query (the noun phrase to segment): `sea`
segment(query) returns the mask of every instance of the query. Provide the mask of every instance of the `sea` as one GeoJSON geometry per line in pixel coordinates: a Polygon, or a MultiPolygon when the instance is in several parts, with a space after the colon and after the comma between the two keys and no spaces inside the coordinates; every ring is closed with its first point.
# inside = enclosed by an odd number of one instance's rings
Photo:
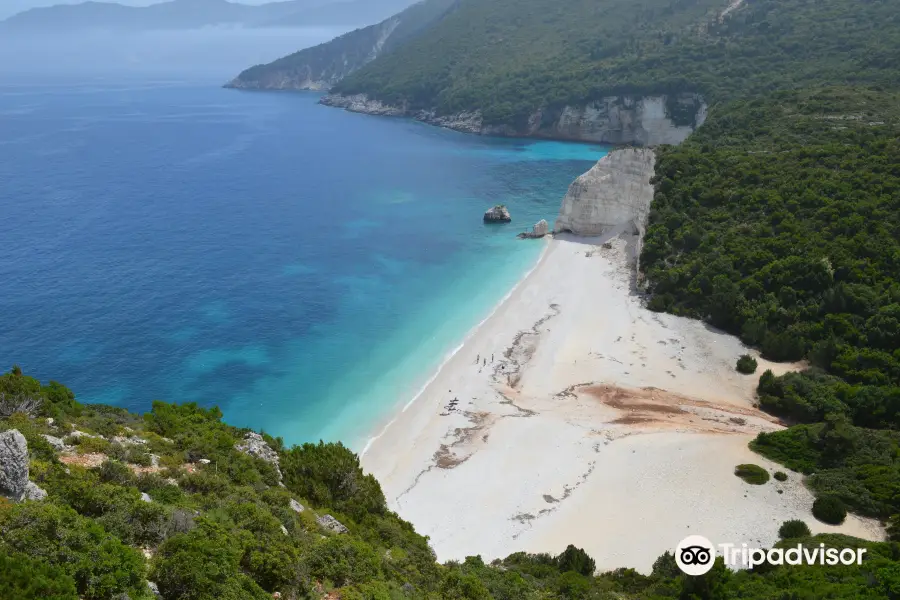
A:
{"type": "Polygon", "coordinates": [[[154,400],[220,406],[228,423],[264,430],[291,443],[341,440],[358,451],[388,415],[410,401],[460,343],[535,263],[546,242],[515,238],[542,217],[552,223],[569,183],[606,153],[606,147],[584,144],[487,138],[440,129],[407,120],[366,116],[321,106],[315,93],[255,93],[222,89],[217,81],[157,75],[82,77],[76,79],[0,78],[0,367],[18,365],[35,378],[63,382],[82,403],[109,403],[136,411],[149,411],[154,400]],[[494,204],[506,204],[514,220],[508,225],[484,225],[482,213],[494,204]]]}

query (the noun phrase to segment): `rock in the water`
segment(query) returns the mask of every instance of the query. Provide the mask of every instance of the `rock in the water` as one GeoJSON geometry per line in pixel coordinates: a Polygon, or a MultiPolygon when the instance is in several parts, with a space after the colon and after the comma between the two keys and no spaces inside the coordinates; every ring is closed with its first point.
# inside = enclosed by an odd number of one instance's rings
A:
{"type": "Polygon", "coordinates": [[[323,516],[317,517],[316,522],[323,528],[338,534],[348,533],[348,529],[336,519],[332,515],[327,514],[323,516]]]}
{"type": "Polygon", "coordinates": [[[293,499],[290,499],[289,506],[291,509],[298,513],[302,513],[305,509],[300,503],[293,499]]]}
{"type": "Polygon", "coordinates": [[[16,501],[31,500],[41,500],[47,496],[46,492],[28,479],[29,475],[29,468],[27,442],[24,436],[17,430],[8,430],[0,434],[0,494],[16,501]]]}
{"type": "Polygon", "coordinates": [[[282,475],[280,469],[278,453],[270,447],[261,435],[255,432],[248,432],[245,436],[243,441],[236,443],[235,448],[239,451],[270,463],[275,466],[279,483],[282,481],[282,475]]]}
{"type": "Polygon", "coordinates": [[[520,233],[518,237],[531,239],[536,238],[541,238],[545,236],[549,233],[549,225],[546,220],[542,219],[534,225],[531,232],[520,233]]]}
{"type": "Polygon", "coordinates": [[[487,210],[484,214],[483,221],[486,223],[507,223],[511,221],[511,216],[509,210],[503,205],[497,205],[487,210]]]}
{"type": "Polygon", "coordinates": [[[578,235],[591,236],[601,235],[617,227],[630,234],[642,235],[647,219],[654,191],[650,179],[654,173],[655,155],[652,149],[627,148],[612,151],[587,172],[577,178],[571,185],[564,199],[554,228],[555,232],[570,232],[578,235]]]}
{"type": "Polygon", "coordinates": [[[141,492],[141,500],[148,503],[152,502],[152,498],[145,492],[141,492]]]}
{"type": "Polygon", "coordinates": [[[49,435],[43,434],[42,437],[57,451],[64,451],[67,447],[63,440],[57,437],[49,435]]]}

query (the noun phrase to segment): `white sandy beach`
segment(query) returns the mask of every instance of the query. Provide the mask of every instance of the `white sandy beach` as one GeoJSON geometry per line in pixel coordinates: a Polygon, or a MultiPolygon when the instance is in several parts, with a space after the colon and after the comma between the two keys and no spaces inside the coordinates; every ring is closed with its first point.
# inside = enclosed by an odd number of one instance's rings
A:
{"type": "MultiPolygon", "coordinates": [[[[537,266],[441,369],[437,376],[370,446],[362,458],[364,468],[380,479],[390,506],[428,537],[441,561],[477,554],[488,560],[521,551],[558,553],[571,543],[587,549],[602,570],[629,566],[648,573],[654,560],[688,534],[702,534],[713,541],[773,545],[779,525],[786,519],[801,518],[815,531],[838,531],[874,539],[883,535],[878,524],[850,516],[842,527],[825,526],[811,516],[812,495],[793,472],[787,482],[752,487],[733,475],[734,465],[751,461],[776,471],[777,467],[746,448],[757,432],[780,428],[775,420],[752,407],[757,376],[742,376],[733,369],[736,358],[748,350],[735,338],[712,330],[700,322],[647,311],[631,292],[633,236],[609,234],[592,238],[557,235],[549,244],[537,266]]],[[[783,372],[795,366],[770,364],[760,358],[760,368],[783,372]]]]}

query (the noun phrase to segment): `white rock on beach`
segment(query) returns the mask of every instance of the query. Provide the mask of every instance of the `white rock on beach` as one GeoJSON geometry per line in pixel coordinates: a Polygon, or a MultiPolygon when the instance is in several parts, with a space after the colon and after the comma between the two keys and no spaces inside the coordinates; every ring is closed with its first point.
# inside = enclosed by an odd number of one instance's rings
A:
{"type": "Polygon", "coordinates": [[[571,184],[563,202],[554,228],[554,232],[570,232],[578,235],[593,236],[600,235],[614,226],[628,225],[632,234],[643,233],[653,196],[653,187],[649,181],[654,171],[655,155],[651,149],[630,148],[612,151],[588,171],[580,176],[571,184]]]}

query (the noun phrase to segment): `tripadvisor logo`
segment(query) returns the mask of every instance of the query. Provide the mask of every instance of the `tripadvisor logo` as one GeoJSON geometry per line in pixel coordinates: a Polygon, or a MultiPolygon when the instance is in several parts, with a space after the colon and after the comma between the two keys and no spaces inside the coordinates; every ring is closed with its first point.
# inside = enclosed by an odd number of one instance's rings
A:
{"type": "MultiPolygon", "coordinates": [[[[846,565],[861,565],[866,548],[839,548],[827,547],[822,543],[816,546],[798,544],[793,547],[764,549],[750,547],[746,544],[722,543],[717,545],[725,565],[732,568],[750,568],[767,563],[771,565],[821,565],[834,566],[839,564],[846,565]]],[[[717,547],[705,537],[693,534],[683,539],[675,548],[675,561],[683,573],[694,576],[705,574],[714,566],[717,547]]]]}

